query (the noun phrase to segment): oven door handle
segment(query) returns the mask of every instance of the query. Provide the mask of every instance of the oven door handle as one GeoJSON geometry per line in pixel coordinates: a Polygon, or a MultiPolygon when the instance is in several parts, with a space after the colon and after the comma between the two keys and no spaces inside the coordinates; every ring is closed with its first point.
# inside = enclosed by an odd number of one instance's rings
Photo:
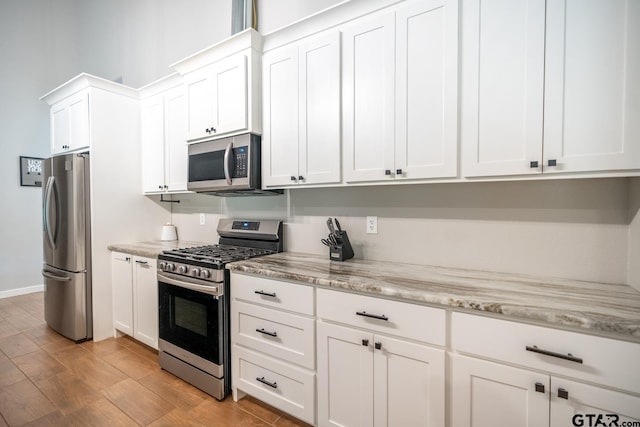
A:
{"type": "Polygon", "coordinates": [[[230,185],[232,184],[232,180],[230,172],[230,164],[231,154],[233,146],[233,141],[229,142],[225,150],[224,157],[224,173],[227,184],[230,185]]]}
{"type": "Polygon", "coordinates": [[[192,283],[187,282],[183,280],[177,280],[170,277],[164,275],[158,274],[158,281],[172,285],[196,291],[205,293],[213,296],[217,298],[220,294],[219,286],[212,286],[200,285],[192,283]]]}

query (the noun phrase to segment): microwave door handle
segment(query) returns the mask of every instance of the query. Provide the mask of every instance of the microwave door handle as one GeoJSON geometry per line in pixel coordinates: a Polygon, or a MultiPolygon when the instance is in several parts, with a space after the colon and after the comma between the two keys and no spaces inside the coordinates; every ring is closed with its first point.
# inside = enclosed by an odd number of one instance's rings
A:
{"type": "Polygon", "coordinates": [[[232,184],[232,179],[230,173],[230,166],[229,162],[230,162],[233,145],[233,141],[229,142],[225,150],[224,157],[224,173],[227,184],[230,185],[232,184]]]}

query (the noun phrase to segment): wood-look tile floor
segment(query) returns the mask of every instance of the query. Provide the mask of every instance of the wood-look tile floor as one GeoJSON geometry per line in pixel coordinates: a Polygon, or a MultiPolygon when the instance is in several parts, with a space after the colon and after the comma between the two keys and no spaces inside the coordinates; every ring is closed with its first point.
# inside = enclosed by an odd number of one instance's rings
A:
{"type": "Polygon", "coordinates": [[[301,422],[252,398],[245,398],[236,403],[229,397],[221,402],[160,368],[156,351],[128,337],[114,338],[98,342],[88,341],[79,345],[61,336],[46,326],[44,321],[43,292],[0,299],[0,426],[154,426],[307,426],[301,422]]]}

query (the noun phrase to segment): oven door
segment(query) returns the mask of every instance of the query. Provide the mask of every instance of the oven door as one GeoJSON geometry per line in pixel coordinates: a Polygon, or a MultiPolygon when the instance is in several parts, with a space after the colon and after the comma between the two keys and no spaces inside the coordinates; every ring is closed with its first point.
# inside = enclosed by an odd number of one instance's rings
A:
{"type": "MultiPolygon", "coordinates": [[[[224,337],[226,325],[225,316],[225,295],[218,296],[181,286],[177,280],[166,278],[158,274],[159,302],[159,336],[161,349],[185,361],[206,371],[211,371],[210,364],[221,366],[224,364],[224,354],[225,348],[224,337]]],[[[190,284],[185,282],[186,287],[190,284]]]]}

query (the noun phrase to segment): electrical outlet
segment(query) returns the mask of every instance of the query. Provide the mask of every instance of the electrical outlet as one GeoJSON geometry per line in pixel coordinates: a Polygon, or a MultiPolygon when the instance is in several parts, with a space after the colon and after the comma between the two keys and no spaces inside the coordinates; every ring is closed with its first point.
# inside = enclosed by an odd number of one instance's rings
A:
{"type": "Polygon", "coordinates": [[[369,234],[378,234],[378,218],[375,216],[367,216],[366,219],[366,233],[369,234]]]}
{"type": "Polygon", "coordinates": [[[199,224],[201,225],[205,225],[205,215],[204,213],[200,213],[199,216],[199,224]]]}

